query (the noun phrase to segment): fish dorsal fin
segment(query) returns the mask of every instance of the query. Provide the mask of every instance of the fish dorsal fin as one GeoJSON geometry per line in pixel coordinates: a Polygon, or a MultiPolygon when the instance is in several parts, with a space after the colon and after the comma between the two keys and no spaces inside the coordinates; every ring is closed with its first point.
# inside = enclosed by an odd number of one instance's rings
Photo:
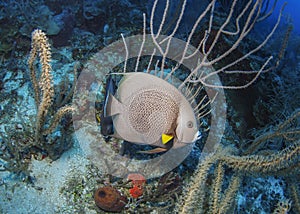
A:
{"type": "Polygon", "coordinates": [[[131,72],[129,73],[125,73],[123,78],[119,85],[119,89],[121,89],[122,90],[118,90],[118,97],[122,103],[128,98],[131,97],[140,91],[155,88],[152,86],[157,86],[157,88],[161,88],[170,93],[176,93],[177,89],[173,86],[164,80],[151,74],[140,72],[131,72]]]}

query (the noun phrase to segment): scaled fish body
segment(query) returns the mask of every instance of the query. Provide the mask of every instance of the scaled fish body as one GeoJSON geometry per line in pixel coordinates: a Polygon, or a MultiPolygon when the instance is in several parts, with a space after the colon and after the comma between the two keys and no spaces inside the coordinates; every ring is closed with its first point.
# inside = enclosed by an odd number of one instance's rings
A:
{"type": "Polygon", "coordinates": [[[196,117],[192,107],[183,94],[175,87],[166,81],[160,78],[150,74],[140,72],[124,73],[124,76],[120,82],[115,95],[109,93],[105,107],[106,116],[112,117],[114,132],[110,135],[133,143],[142,144],[146,144],[161,147],[153,152],[158,152],[165,151],[167,141],[174,138],[173,147],[177,148],[189,143],[193,143],[197,139],[198,133],[198,126],[196,117]]]}

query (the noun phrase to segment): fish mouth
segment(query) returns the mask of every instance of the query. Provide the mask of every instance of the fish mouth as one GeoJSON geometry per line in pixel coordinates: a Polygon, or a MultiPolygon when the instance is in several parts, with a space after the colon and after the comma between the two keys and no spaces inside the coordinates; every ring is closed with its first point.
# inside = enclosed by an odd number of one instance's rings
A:
{"type": "Polygon", "coordinates": [[[195,140],[194,141],[200,140],[202,137],[202,135],[200,131],[197,131],[196,135],[195,136],[195,140]]]}

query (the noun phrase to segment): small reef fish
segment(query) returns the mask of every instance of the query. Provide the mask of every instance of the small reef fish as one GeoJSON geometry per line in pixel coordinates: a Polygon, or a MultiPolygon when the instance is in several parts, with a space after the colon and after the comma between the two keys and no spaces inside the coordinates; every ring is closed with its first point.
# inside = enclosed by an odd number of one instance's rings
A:
{"type": "Polygon", "coordinates": [[[105,100],[103,106],[101,124],[102,134],[125,140],[132,143],[156,146],[158,148],[141,153],[157,153],[167,151],[170,147],[168,142],[173,142],[172,148],[178,148],[191,143],[195,142],[198,136],[198,125],[196,116],[192,107],[185,96],[174,86],[168,82],[158,77],[151,74],[140,72],[129,72],[125,73],[110,74],[107,80],[105,100]],[[111,75],[123,75],[117,87],[112,79],[111,75]]]}

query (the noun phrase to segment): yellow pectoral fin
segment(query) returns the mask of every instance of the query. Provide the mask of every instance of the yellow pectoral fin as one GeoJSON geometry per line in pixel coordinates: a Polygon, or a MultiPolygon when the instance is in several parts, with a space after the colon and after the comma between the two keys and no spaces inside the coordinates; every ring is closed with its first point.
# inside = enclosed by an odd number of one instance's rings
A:
{"type": "Polygon", "coordinates": [[[166,145],[164,144],[166,144],[174,138],[174,136],[166,134],[162,134],[161,139],[162,140],[162,144],[166,145]]]}

